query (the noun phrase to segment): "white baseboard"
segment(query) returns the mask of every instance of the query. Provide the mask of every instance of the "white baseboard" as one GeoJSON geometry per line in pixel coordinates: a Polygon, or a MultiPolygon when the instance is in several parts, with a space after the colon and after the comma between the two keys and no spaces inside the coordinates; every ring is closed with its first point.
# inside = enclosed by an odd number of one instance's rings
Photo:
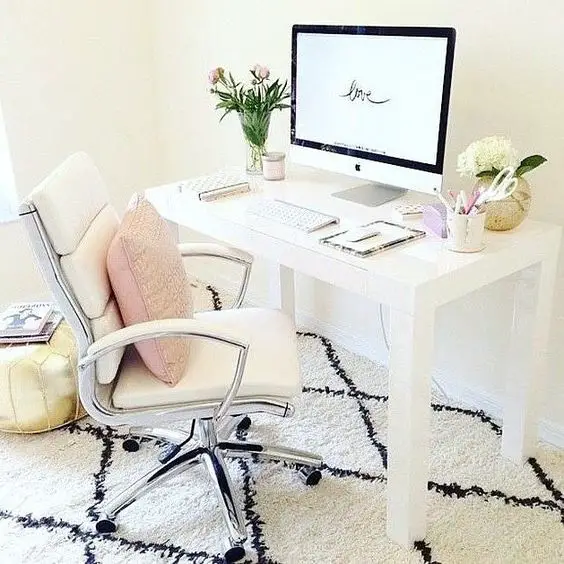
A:
{"type": "Polygon", "coordinates": [[[541,440],[552,445],[561,449],[564,449],[564,426],[556,424],[546,420],[541,420],[539,426],[539,436],[541,440]]]}
{"type": "MultiPolygon", "coordinates": [[[[444,389],[448,397],[465,404],[474,409],[479,409],[496,419],[502,421],[503,407],[502,399],[478,389],[460,385],[441,377],[440,382],[444,389]]],[[[559,448],[564,449],[564,426],[563,426],[542,418],[539,422],[539,438],[543,441],[559,448]]]]}
{"type": "Polygon", "coordinates": [[[368,339],[361,335],[353,333],[349,330],[321,320],[309,313],[297,310],[296,313],[296,325],[300,328],[320,334],[351,352],[368,358],[376,363],[387,365],[387,353],[384,348],[382,342],[382,347],[377,347],[378,343],[375,344],[375,339],[368,339]]]}
{"type": "MultiPolygon", "coordinates": [[[[328,338],[352,352],[366,357],[381,364],[387,364],[387,356],[382,342],[382,347],[375,346],[374,340],[352,332],[336,325],[328,323],[315,317],[308,312],[296,310],[296,322],[299,327],[318,333],[328,338]]],[[[479,409],[491,416],[501,421],[502,417],[503,405],[501,399],[481,390],[460,385],[447,379],[442,375],[439,382],[449,398],[455,401],[463,403],[474,409],[479,409]]],[[[564,450],[564,426],[542,419],[539,423],[539,439],[564,450]]],[[[233,293],[237,292],[237,283],[232,279],[215,272],[213,278],[220,287],[233,293]]],[[[247,296],[248,301],[260,307],[268,307],[272,305],[266,297],[250,289],[247,296]]]]}

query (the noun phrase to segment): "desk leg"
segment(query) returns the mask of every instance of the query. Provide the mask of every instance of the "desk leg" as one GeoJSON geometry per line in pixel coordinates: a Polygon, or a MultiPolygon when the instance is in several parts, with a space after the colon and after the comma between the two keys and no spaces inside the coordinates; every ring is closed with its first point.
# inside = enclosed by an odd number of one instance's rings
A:
{"type": "Polygon", "coordinates": [[[431,375],[434,347],[434,325],[435,313],[433,308],[422,306],[411,315],[397,311],[391,310],[391,342],[389,378],[388,430],[387,519],[387,531],[389,538],[407,548],[412,548],[414,541],[423,539],[426,532],[426,503],[429,468],[429,435],[430,429],[431,375]]]}
{"type": "Polygon", "coordinates": [[[521,272],[515,288],[513,320],[507,367],[502,443],[502,455],[517,463],[521,463],[534,454],[537,442],[539,410],[545,385],[546,369],[546,357],[549,335],[552,303],[557,264],[556,258],[547,258],[537,266],[521,272]]]}
{"type": "Polygon", "coordinates": [[[290,317],[295,323],[295,275],[294,270],[283,265],[276,265],[277,274],[274,278],[274,282],[272,286],[272,290],[274,298],[275,307],[279,308],[290,317]]]}

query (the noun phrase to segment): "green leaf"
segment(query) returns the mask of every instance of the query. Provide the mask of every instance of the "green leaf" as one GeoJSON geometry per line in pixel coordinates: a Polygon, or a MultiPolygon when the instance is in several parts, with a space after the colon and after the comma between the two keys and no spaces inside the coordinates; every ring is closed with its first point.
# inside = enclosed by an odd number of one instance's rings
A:
{"type": "Polygon", "coordinates": [[[526,166],[521,166],[521,165],[516,169],[515,176],[520,177],[534,169],[536,167],[526,166]]]}
{"type": "Polygon", "coordinates": [[[535,167],[539,166],[548,160],[544,157],[540,155],[532,155],[530,156],[525,158],[521,161],[520,166],[531,166],[535,167]]]}
{"type": "Polygon", "coordinates": [[[220,80],[213,90],[218,99],[216,109],[224,111],[220,121],[230,112],[235,111],[240,115],[244,134],[250,143],[259,147],[264,147],[268,133],[271,112],[276,109],[280,110],[288,108],[289,104],[282,103],[290,97],[287,79],[282,83],[280,79],[272,80],[262,79],[256,75],[253,69],[249,70],[254,83],[250,85],[242,83],[236,81],[231,72],[226,72],[221,76],[220,80]]]}
{"type": "Polygon", "coordinates": [[[540,155],[532,155],[523,159],[520,164],[516,171],[515,176],[521,176],[526,173],[527,173],[541,165],[548,160],[540,155]]]}
{"type": "Polygon", "coordinates": [[[485,177],[493,177],[495,176],[500,172],[496,169],[494,168],[488,171],[483,171],[477,174],[476,177],[480,178],[485,177]]]}
{"type": "Polygon", "coordinates": [[[243,131],[245,137],[250,144],[260,149],[264,148],[268,134],[270,112],[266,112],[263,106],[255,110],[250,110],[246,111],[241,114],[241,124],[243,131]]]}

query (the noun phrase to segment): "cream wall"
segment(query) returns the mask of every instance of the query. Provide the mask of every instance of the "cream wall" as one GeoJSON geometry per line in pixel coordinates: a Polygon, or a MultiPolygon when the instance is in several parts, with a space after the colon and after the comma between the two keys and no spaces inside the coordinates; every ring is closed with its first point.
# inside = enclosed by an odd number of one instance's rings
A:
{"type": "MultiPolygon", "coordinates": [[[[155,44],[160,135],[164,151],[164,176],[171,180],[209,171],[226,164],[240,164],[245,156],[236,118],[231,116],[220,125],[204,80],[209,69],[220,65],[240,75],[256,62],[270,65],[275,75],[288,76],[290,59],[290,32],[292,23],[320,23],[453,26],[458,30],[446,168],[446,185],[456,188],[464,186],[454,171],[456,154],[474,139],[490,134],[509,134],[523,155],[541,151],[550,162],[530,176],[534,191],[533,217],[564,224],[564,201],[560,173],[564,142],[562,126],[564,119],[564,51],[561,38],[562,5],[558,0],[530,1],[476,0],[472,2],[434,1],[381,1],[289,0],[274,5],[260,0],[200,2],[196,3],[171,0],[158,3],[155,14],[156,29],[155,44]]],[[[501,355],[505,349],[511,312],[511,280],[441,309],[438,323],[436,372],[447,389],[498,412],[503,391],[501,355]],[[457,356],[462,344],[469,353],[457,356]]],[[[365,302],[349,294],[300,277],[298,292],[298,307],[302,321],[333,334],[356,349],[385,360],[376,308],[367,311],[365,302]]],[[[559,343],[564,341],[563,304],[564,281],[560,273],[554,317],[554,341],[551,348],[550,393],[545,406],[545,435],[559,434],[564,445],[564,381],[561,370],[564,360],[559,343]]],[[[275,115],[271,132],[271,148],[282,149],[287,145],[289,115],[275,115]]],[[[259,300],[267,301],[271,266],[261,261],[251,289],[259,300]]]]}
{"type": "MultiPolygon", "coordinates": [[[[204,79],[209,68],[220,64],[240,74],[257,61],[270,65],[274,73],[288,76],[291,24],[301,22],[400,25],[449,25],[458,31],[446,179],[450,187],[462,186],[454,171],[455,155],[471,140],[490,133],[508,133],[524,154],[540,151],[551,161],[531,177],[535,194],[533,217],[564,223],[564,198],[559,191],[559,163],[564,147],[561,125],[564,121],[564,51],[561,47],[559,23],[564,10],[556,0],[503,2],[499,0],[466,2],[428,1],[360,2],[288,0],[276,5],[255,0],[203,2],[175,0],[0,0],[0,93],[9,136],[19,194],[23,195],[69,153],[82,148],[92,154],[109,184],[113,201],[121,209],[132,191],[162,181],[176,179],[244,161],[244,150],[236,119],[227,119],[219,126],[204,79]],[[500,21],[507,32],[499,37],[500,21]]],[[[511,310],[511,281],[444,308],[439,316],[436,372],[445,387],[496,411],[503,389],[499,352],[503,352],[511,310]],[[463,342],[467,352],[462,358],[453,354],[463,342]]],[[[299,317],[308,327],[322,331],[363,352],[386,359],[376,310],[355,296],[301,277],[298,289],[299,317]]],[[[0,304],[41,295],[46,291],[37,273],[23,233],[15,223],[0,225],[0,304]]],[[[562,279],[560,275],[554,317],[554,340],[551,350],[550,392],[545,410],[548,432],[564,434],[564,385],[560,369],[564,360],[559,344],[564,340],[562,279]]],[[[260,301],[268,303],[272,265],[259,260],[250,292],[260,301]]],[[[288,135],[288,114],[274,116],[271,135],[272,148],[285,148],[288,135]]]]}
{"type": "MultiPolygon", "coordinates": [[[[0,95],[10,147],[18,194],[22,197],[68,155],[82,149],[93,156],[108,183],[113,203],[121,209],[135,189],[153,185],[157,180],[159,157],[156,136],[154,78],[152,52],[152,2],[131,0],[0,0],[0,95]]],[[[46,290],[34,266],[25,236],[17,223],[0,224],[0,304],[41,294],[46,290]]]]}

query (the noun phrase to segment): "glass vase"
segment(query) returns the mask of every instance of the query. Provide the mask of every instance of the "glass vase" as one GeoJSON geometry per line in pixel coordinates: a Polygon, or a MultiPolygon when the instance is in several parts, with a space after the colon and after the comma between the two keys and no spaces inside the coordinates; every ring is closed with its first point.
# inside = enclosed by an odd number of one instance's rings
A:
{"type": "MultiPolygon", "coordinates": [[[[504,231],[513,229],[522,223],[527,216],[529,212],[531,204],[531,191],[529,183],[522,177],[517,177],[518,183],[516,188],[512,194],[503,200],[489,202],[485,204],[486,214],[486,220],[485,227],[490,230],[497,231],[504,231]]],[[[493,177],[483,177],[478,179],[475,185],[475,189],[480,190],[484,190],[488,188],[493,180],[493,177]]]]}
{"type": "Polygon", "coordinates": [[[247,149],[246,168],[246,172],[253,175],[262,174],[262,155],[265,154],[270,122],[270,113],[258,112],[251,112],[239,113],[239,117],[247,149]]]}

